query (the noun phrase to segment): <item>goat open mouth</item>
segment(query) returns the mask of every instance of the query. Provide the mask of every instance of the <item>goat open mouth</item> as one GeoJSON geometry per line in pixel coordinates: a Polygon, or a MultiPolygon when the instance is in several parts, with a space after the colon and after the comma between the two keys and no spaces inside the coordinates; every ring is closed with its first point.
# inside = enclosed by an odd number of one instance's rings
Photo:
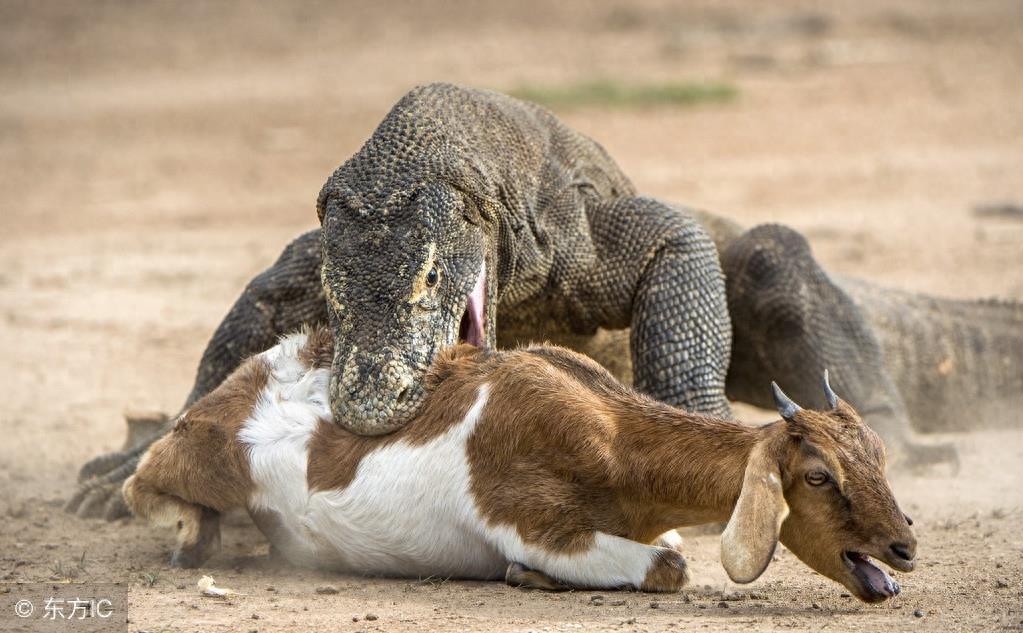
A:
{"type": "Polygon", "coordinates": [[[485,319],[486,315],[486,266],[485,261],[481,268],[474,287],[467,300],[466,307],[460,322],[458,340],[479,347],[484,347],[486,343],[485,319]]]}
{"type": "Polygon", "coordinates": [[[900,593],[901,589],[898,583],[885,571],[873,563],[869,556],[860,552],[850,551],[843,551],[842,556],[843,562],[858,580],[863,590],[863,599],[870,602],[876,602],[890,598],[900,593]]]}

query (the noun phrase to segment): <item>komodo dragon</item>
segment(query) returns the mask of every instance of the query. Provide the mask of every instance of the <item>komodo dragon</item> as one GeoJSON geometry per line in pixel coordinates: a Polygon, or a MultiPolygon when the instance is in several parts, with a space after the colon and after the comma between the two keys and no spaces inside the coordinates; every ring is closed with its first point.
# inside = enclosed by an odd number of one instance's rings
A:
{"type": "MultiPolygon", "coordinates": [[[[421,378],[439,349],[463,339],[486,347],[546,338],[588,352],[655,398],[698,412],[729,415],[728,396],[768,407],[759,396],[771,378],[792,386],[796,398],[818,407],[817,378],[828,367],[839,389],[901,456],[918,463],[954,459],[952,447],[921,445],[913,440],[905,400],[898,391],[902,376],[891,377],[869,312],[875,287],[836,285],[816,264],[803,237],[780,226],[764,226],[745,232],[721,218],[643,197],[599,144],[567,127],[545,109],[499,94],[444,83],[413,89],[396,104],[364,146],[329,177],[316,202],[321,226],[290,243],[275,264],[251,281],[214,334],[202,358],[186,407],[219,384],[245,357],[271,346],[277,337],[306,323],[329,322],[336,340],[330,396],[334,418],[357,434],[380,434],[401,426],[416,410],[422,397],[421,378]]],[[[134,468],[146,442],[133,449],[96,458],[82,468],[80,486],[67,508],[82,515],[118,516],[124,512],[118,485],[134,468]]],[[[921,367],[889,362],[888,367],[914,374],[921,367]]],[[[1021,346],[1017,331],[1010,342],[1016,351],[1021,346]]]]}

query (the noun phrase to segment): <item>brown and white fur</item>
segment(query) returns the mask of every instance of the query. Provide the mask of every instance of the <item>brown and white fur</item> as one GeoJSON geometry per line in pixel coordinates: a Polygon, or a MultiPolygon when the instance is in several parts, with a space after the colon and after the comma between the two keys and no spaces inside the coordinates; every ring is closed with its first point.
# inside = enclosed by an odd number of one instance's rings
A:
{"type": "Polygon", "coordinates": [[[230,378],[178,418],[174,431],[153,445],[123,489],[134,514],[179,528],[174,564],[199,566],[219,545],[219,513],[245,506],[276,549],[294,564],[377,575],[507,579],[510,583],[544,587],[635,588],[646,591],[677,591],[688,579],[675,527],[728,521],[721,540],[723,566],[735,582],[751,582],[765,570],[779,539],[810,567],[843,584],[864,601],[884,600],[898,592],[898,584],[869,560],[871,555],[902,571],[912,570],[916,541],[885,480],[883,444],[850,407],[827,390],[835,406],[825,413],[800,409],[777,390],[784,419],[761,428],[690,414],[635,393],[585,356],[549,345],[493,353],[463,344],[440,355],[427,379],[428,398],[414,421],[388,436],[355,436],[332,422],[327,398],[332,352],[329,332],[317,330],[287,336],[275,347],[246,361],[230,378]]]}

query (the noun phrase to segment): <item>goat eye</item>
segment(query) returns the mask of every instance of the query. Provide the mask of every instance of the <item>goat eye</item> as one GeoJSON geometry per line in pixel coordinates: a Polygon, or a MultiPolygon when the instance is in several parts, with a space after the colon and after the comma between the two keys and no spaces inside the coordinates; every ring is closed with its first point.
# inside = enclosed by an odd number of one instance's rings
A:
{"type": "Polygon", "coordinates": [[[819,486],[827,482],[829,478],[827,474],[821,471],[811,471],[805,474],[805,478],[808,483],[813,486],[819,486]]]}
{"type": "Polygon", "coordinates": [[[434,287],[438,283],[440,275],[439,271],[436,266],[433,266],[428,272],[425,280],[428,287],[434,287]]]}

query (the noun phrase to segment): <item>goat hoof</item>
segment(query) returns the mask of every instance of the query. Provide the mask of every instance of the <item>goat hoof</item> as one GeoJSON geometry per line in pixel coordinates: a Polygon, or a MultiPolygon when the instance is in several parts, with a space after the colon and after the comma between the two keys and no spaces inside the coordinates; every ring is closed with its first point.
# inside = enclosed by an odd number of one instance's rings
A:
{"type": "Polygon", "coordinates": [[[179,548],[172,553],[169,564],[172,568],[192,569],[200,567],[205,560],[197,548],[179,548]]]}
{"type": "Polygon", "coordinates": [[[569,587],[558,582],[541,572],[530,569],[519,563],[513,562],[507,566],[505,582],[511,586],[524,589],[536,589],[559,592],[568,590],[569,587]]]}
{"type": "Polygon", "coordinates": [[[689,581],[689,574],[686,560],[677,550],[665,548],[660,550],[647,572],[645,580],[639,589],[644,592],[667,593],[679,592],[689,581]]]}
{"type": "Polygon", "coordinates": [[[192,568],[199,567],[221,548],[220,514],[212,509],[203,507],[198,523],[185,523],[180,520],[178,525],[179,535],[179,544],[172,555],[170,563],[171,567],[192,568]]]}

